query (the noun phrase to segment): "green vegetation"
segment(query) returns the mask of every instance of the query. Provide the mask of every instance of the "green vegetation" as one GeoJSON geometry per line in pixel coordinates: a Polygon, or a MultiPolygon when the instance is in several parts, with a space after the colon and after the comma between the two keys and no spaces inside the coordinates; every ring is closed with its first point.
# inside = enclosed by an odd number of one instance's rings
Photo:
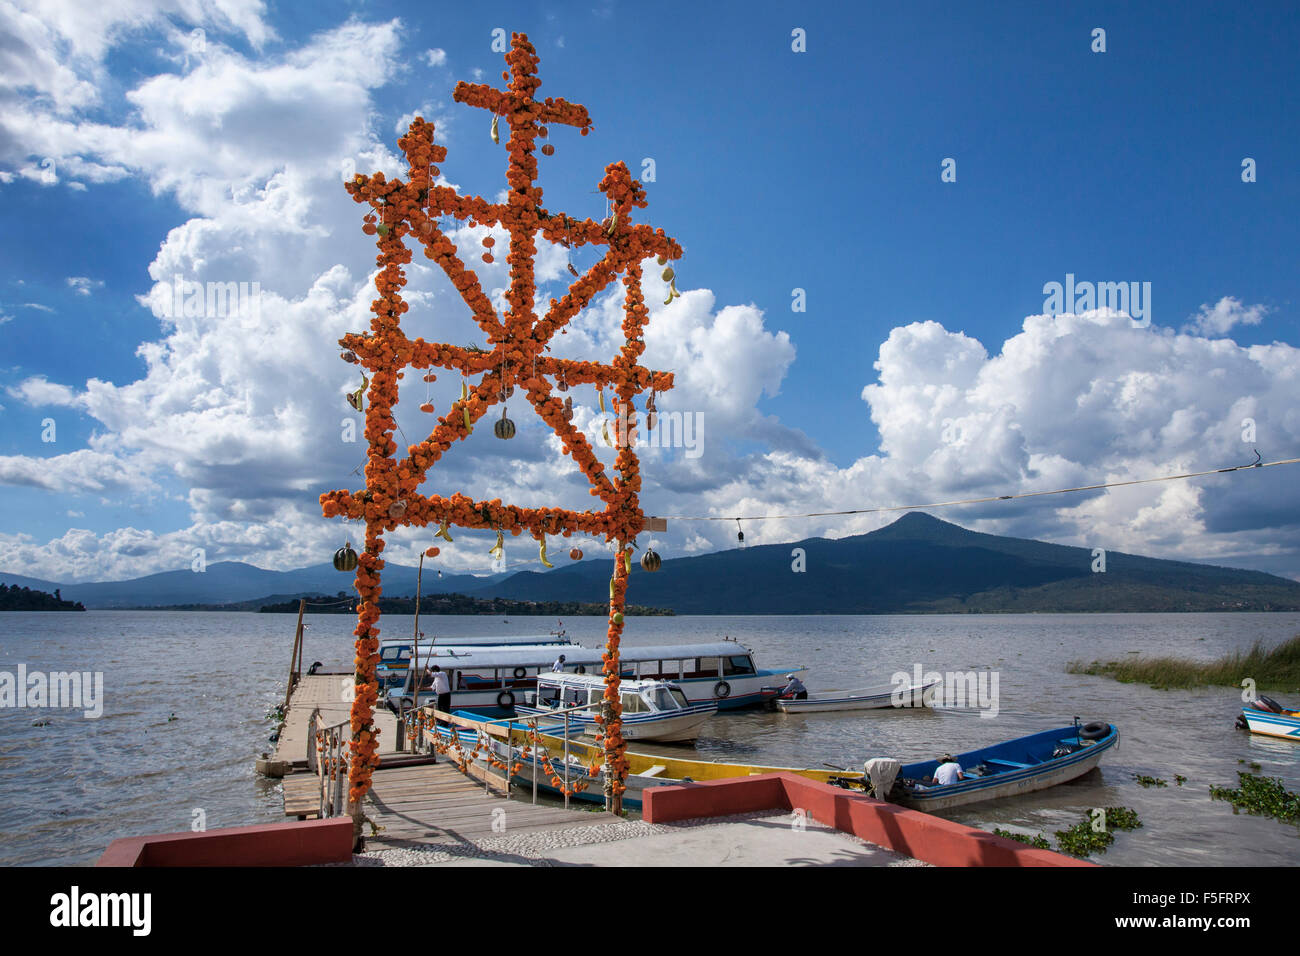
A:
{"type": "Polygon", "coordinates": [[[1140,786],[1147,788],[1153,787],[1162,788],[1167,786],[1167,782],[1163,779],[1142,774],[1134,774],[1134,777],[1140,786]]]}
{"type": "Polygon", "coordinates": [[[1265,777],[1239,771],[1239,790],[1211,785],[1209,789],[1212,799],[1227,801],[1233,806],[1234,815],[1244,808],[1251,815],[1268,816],[1283,822],[1300,823],[1300,794],[1288,791],[1280,778],[1265,777]]]}
{"type": "Polygon", "coordinates": [[[1019,834],[998,828],[994,828],[993,833],[998,836],[1028,845],[1034,848],[1050,850],[1051,848],[1049,841],[1040,833],[1033,836],[1032,837],[1026,834],[1019,834]]]}
{"type": "Polygon", "coordinates": [[[1095,823],[1092,815],[1086,815],[1083,821],[1066,830],[1056,832],[1058,848],[1061,852],[1080,857],[1084,857],[1097,853],[1104,853],[1114,841],[1114,830],[1132,830],[1142,826],[1136,812],[1130,808],[1120,807],[1101,808],[1103,816],[1095,823]]]}
{"type": "Polygon", "coordinates": [[[0,611],[85,611],[85,607],[79,602],[66,601],[61,598],[60,589],[55,589],[54,594],[15,585],[11,586],[0,582],[0,611]]]}
{"type": "Polygon", "coordinates": [[[1168,657],[1134,659],[1125,661],[1093,662],[1086,665],[1078,661],[1070,663],[1066,669],[1069,673],[1111,677],[1122,682],[1145,683],[1157,689],[1192,688],[1214,685],[1240,687],[1244,679],[1253,679],[1258,688],[1293,691],[1300,687],[1300,634],[1267,652],[1258,641],[1246,652],[1235,652],[1210,662],[1200,662],[1168,657]]]}
{"type": "MultiPolygon", "coordinates": [[[[565,601],[528,601],[499,598],[477,598],[455,593],[426,595],[420,599],[420,613],[426,615],[470,615],[474,614],[532,616],[608,616],[608,603],[565,601]]],[[[339,602],[331,606],[310,608],[312,613],[356,614],[355,596],[340,591],[335,597],[307,596],[309,603],[320,601],[339,602]]],[[[381,597],[379,603],[381,613],[407,615],[415,613],[415,597],[381,597]]],[[[282,602],[262,605],[258,610],[263,613],[298,613],[299,599],[295,598],[282,602]]],[[[624,613],[630,616],[672,616],[673,610],[629,604],[624,613]]]]}
{"type": "Polygon", "coordinates": [[[1129,830],[1140,828],[1142,824],[1135,810],[1124,807],[1103,807],[1105,826],[1110,829],[1129,830]]]}

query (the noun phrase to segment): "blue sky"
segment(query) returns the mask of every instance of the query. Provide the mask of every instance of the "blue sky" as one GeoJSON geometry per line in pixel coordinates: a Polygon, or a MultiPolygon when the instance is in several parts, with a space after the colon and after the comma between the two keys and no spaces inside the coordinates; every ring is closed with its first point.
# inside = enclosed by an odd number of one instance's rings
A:
{"type": "MultiPolygon", "coordinates": [[[[1298,454],[1297,124],[1295,62],[1300,16],[1292,5],[1116,4],[797,5],[793,4],[283,4],[214,0],[198,4],[16,3],[0,7],[0,97],[0,244],[0,501],[6,570],[62,580],[116,578],[189,565],[191,549],[274,568],[314,563],[334,549],[341,530],[317,517],[319,492],[349,485],[362,452],[337,440],[353,370],[336,360],[335,338],[363,323],[373,251],[339,179],[342,162],[397,173],[396,127],[418,111],[438,124],[447,181],[489,197],[502,188],[503,150],[488,139],[486,115],[450,101],[456,80],[500,81],[492,30],[526,31],[541,54],[542,93],[584,103],[595,120],[592,136],[557,130],[541,173],[550,209],[601,217],[595,185],[608,161],[656,165],[645,217],[682,242],[678,300],[657,318],[649,356],[678,373],[679,388],[663,407],[704,415],[704,454],[649,454],[646,510],[662,514],[757,514],[887,505],[1153,475],[1298,454]],[[256,330],[218,315],[172,324],[159,309],[170,276],[194,281],[259,281],[264,297],[256,330]],[[1078,281],[1150,283],[1150,328],[1110,313],[1044,317],[1044,285],[1073,274],[1078,281]],[[806,291],[807,311],[791,311],[793,289],[806,291]],[[1241,181],[1244,158],[1255,160],[1256,182],[1241,181]],[[792,51],[793,29],[806,31],[806,52],[792,51]],[[952,158],[957,181],[941,182],[941,163],[952,158]],[[1105,29],[1105,52],[1092,52],[1094,28],[1105,29]],[[57,441],[41,441],[45,420],[54,419],[57,441]]],[[[982,530],[1300,574],[1296,480],[1281,467],[1240,478],[939,514],[982,530]]],[[[540,430],[524,427],[509,456],[485,439],[435,471],[433,490],[582,504],[584,497],[540,430]]],[[[473,334],[438,275],[412,276],[425,336],[466,343],[473,334]]],[[[885,518],[754,524],[751,541],[870,531],[885,518]]],[[[666,555],[728,547],[735,528],[676,523],[659,543],[666,555]]],[[[594,308],[567,347],[608,352],[614,311],[594,308]]],[[[465,547],[447,565],[479,568],[483,549],[465,547]]],[[[421,545],[413,534],[396,540],[398,558],[421,545]]],[[[558,291],[563,260],[543,276],[558,291]]]]}

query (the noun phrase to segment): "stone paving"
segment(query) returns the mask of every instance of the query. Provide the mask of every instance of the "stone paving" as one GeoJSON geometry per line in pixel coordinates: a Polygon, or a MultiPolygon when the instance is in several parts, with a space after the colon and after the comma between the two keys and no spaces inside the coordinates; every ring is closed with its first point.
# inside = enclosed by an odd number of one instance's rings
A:
{"type": "Polygon", "coordinates": [[[509,865],[530,866],[627,865],[633,858],[641,866],[833,865],[878,866],[926,866],[918,860],[885,849],[809,819],[799,819],[787,812],[764,811],[742,815],[657,824],[634,820],[567,829],[496,836],[474,842],[382,849],[354,855],[352,866],[509,865]]]}

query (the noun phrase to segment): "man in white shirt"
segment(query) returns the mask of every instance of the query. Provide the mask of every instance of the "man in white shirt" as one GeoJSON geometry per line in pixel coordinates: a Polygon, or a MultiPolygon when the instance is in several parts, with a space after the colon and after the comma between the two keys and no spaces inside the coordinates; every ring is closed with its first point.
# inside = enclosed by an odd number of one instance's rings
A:
{"type": "Polygon", "coordinates": [[[442,671],[439,665],[433,665],[432,670],[432,688],[436,696],[436,709],[445,713],[450,712],[451,702],[450,683],[446,672],[442,671]]]}
{"type": "Polygon", "coordinates": [[[553,664],[551,670],[553,672],[563,672],[566,659],[565,655],[561,654],[553,664]]]}
{"type": "Polygon", "coordinates": [[[955,761],[951,755],[946,754],[939,759],[939,765],[935,771],[934,776],[935,785],[944,786],[953,784],[965,778],[960,764],[955,761]]]}

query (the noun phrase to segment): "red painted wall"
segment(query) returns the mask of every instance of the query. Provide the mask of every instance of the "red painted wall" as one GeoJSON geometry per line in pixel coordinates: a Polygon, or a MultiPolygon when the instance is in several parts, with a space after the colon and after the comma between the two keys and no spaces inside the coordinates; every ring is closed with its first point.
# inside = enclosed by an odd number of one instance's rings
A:
{"type": "Polygon", "coordinates": [[[1096,865],[1048,850],[1041,850],[976,829],[788,773],[776,773],[739,778],[651,788],[644,791],[643,816],[647,822],[654,823],[773,810],[804,809],[810,818],[883,847],[938,866],[1091,866],[1096,865]]]}
{"type": "Polygon", "coordinates": [[[352,821],[350,817],[221,829],[204,832],[186,832],[125,838],[114,841],[95,864],[102,867],[253,866],[296,866],[350,861],[352,846],[352,821]]]}

